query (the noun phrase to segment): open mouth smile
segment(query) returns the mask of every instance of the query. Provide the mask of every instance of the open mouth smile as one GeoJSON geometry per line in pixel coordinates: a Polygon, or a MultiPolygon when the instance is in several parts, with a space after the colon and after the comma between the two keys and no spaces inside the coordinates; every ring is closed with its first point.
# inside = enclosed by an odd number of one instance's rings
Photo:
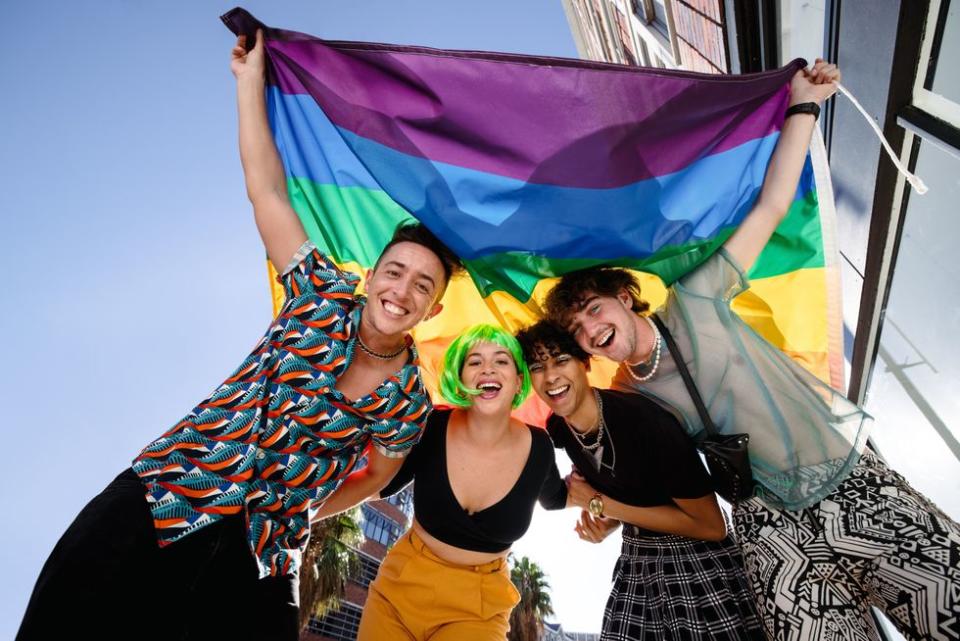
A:
{"type": "Polygon", "coordinates": [[[500,383],[492,381],[482,381],[476,387],[481,391],[480,398],[487,399],[491,399],[496,397],[502,388],[500,383]]]}
{"type": "Polygon", "coordinates": [[[594,341],[594,345],[599,348],[603,349],[609,346],[612,342],[615,335],[615,329],[611,328],[604,332],[599,335],[594,341]]]}
{"type": "Polygon", "coordinates": [[[388,301],[381,299],[381,303],[384,310],[388,313],[393,316],[402,317],[408,314],[408,310],[400,306],[388,301]]]}
{"type": "Polygon", "coordinates": [[[546,395],[552,399],[558,399],[562,397],[568,392],[570,388],[569,384],[555,388],[546,390],[546,395]]]}

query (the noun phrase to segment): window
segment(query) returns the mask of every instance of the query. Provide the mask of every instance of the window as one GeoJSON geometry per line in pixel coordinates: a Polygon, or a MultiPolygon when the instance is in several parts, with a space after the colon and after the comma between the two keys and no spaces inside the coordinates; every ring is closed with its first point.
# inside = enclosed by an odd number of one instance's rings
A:
{"type": "Polygon", "coordinates": [[[413,485],[409,485],[402,490],[386,499],[387,502],[397,507],[406,515],[408,519],[412,517],[413,513],[413,485]]]}
{"type": "Polygon", "coordinates": [[[664,37],[669,39],[668,22],[667,13],[666,0],[632,0],[632,8],[635,15],[644,23],[650,26],[664,37]]]}
{"type": "Polygon", "coordinates": [[[929,185],[929,193],[922,196],[912,192],[899,175],[895,180],[878,179],[878,190],[885,187],[893,192],[886,219],[871,222],[871,251],[882,259],[867,260],[864,279],[878,283],[876,291],[867,293],[857,326],[852,373],[851,397],[863,399],[865,409],[877,419],[871,437],[881,454],[916,487],[953,518],[960,518],[960,496],[955,492],[960,480],[960,399],[956,393],[956,382],[960,377],[960,344],[955,336],[960,316],[960,273],[952,241],[960,231],[955,205],[960,199],[960,83],[951,66],[960,47],[960,21],[945,0],[931,0],[927,16],[912,16],[909,28],[900,23],[899,40],[915,40],[920,32],[924,37],[917,47],[895,64],[891,86],[901,87],[909,104],[895,113],[903,140],[899,156],[929,185]]]}
{"type": "Polygon", "coordinates": [[[375,579],[381,562],[361,551],[357,551],[360,562],[360,571],[356,578],[356,582],[363,587],[367,587],[375,579]]]}
{"type": "Polygon", "coordinates": [[[918,71],[917,85],[915,89],[913,102],[916,107],[951,123],[956,126],[960,117],[960,74],[956,73],[955,63],[960,57],[960,16],[955,5],[947,0],[931,0],[926,36],[921,55],[921,67],[918,71]]]}
{"type": "Polygon", "coordinates": [[[363,530],[366,538],[376,541],[385,546],[389,546],[399,538],[403,530],[402,526],[365,504],[362,508],[363,520],[363,530]]]}
{"type": "Polygon", "coordinates": [[[960,235],[960,218],[956,214],[956,203],[960,201],[960,158],[925,140],[920,140],[916,171],[930,187],[928,195],[910,198],[904,215],[900,245],[865,409],[877,419],[872,436],[882,455],[916,487],[954,518],[960,518],[960,495],[956,491],[960,478],[960,400],[956,394],[960,371],[960,343],[957,339],[957,328],[960,324],[960,269],[953,240],[960,235]]]}

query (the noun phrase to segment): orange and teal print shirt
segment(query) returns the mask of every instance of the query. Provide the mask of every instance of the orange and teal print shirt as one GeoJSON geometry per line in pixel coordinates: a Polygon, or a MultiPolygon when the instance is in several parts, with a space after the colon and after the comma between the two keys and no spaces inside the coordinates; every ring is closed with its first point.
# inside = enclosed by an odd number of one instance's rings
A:
{"type": "Polygon", "coordinates": [[[286,303],[254,350],[227,380],[177,424],[142,450],[132,467],[144,483],[161,548],[229,515],[245,514],[249,545],[258,563],[261,576],[297,574],[310,529],[310,516],[353,470],[370,444],[387,456],[404,456],[419,439],[431,406],[420,376],[416,351],[412,344],[407,364],[367,396],[351,402],[334,388],[336,381],[350,365],[365,299],[356,295],[357,275],[343,272],[308,242],[302,247],[280,279],[286,291],[286,303]]]}

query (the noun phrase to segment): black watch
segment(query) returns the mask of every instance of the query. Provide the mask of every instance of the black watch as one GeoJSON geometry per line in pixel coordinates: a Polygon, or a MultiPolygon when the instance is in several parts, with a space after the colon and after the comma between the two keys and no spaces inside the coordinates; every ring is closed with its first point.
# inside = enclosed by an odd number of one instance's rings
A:
{"type": "Polygon", "coordinates": [[[794,105],[786,110],[784,118],[786,118],[796,114],[812,114],[816,120],[819,116],[821,110],[819,104],[812,102],[807,102],[794,105]]]}

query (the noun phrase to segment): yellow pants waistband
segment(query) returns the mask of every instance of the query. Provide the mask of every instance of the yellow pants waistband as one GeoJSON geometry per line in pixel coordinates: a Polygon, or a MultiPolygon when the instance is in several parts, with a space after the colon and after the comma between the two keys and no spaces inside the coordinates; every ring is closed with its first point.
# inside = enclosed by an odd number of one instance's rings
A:
{"type": "Polygon", "coordinates": [[[404,537],[408,540],[411,546],[420,554],[433,561],[453,568],[469,570],[479,573],[487,574],[501,571],[506,565],[506,558],[502,557],[486,563],[477,565],[469,565],[453,563],[440,557],[433,552],[421,538],[417,535],[415,531],[411,528],[404,537]]]}

